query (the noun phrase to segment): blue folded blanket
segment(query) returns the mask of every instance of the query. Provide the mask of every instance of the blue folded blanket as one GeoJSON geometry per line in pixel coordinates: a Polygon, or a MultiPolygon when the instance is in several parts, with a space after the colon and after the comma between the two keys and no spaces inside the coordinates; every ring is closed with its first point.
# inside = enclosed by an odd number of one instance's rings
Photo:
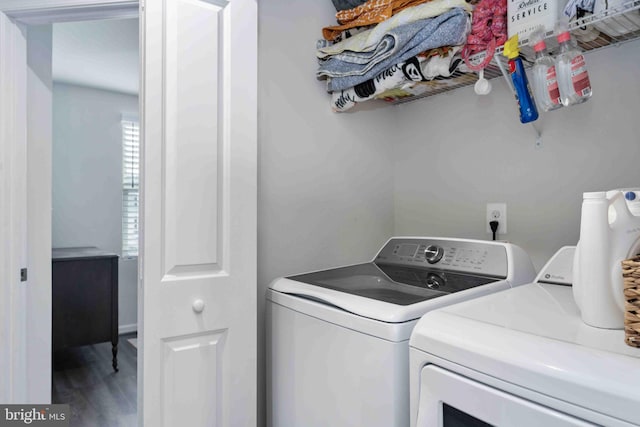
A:
{"type": "Polygon", "coordinates": [[[317,72],[317,77],[331,77],[328,86],[329,91],[343,90],[370,79],[386,69],[424,51],[443,46],[460,45],[465,41],[469,25],[468,15],[462,8],[455,8],[439,16],[414,22],[406,25],[394,28],[382,40],[373,52],[344,52],[330,57],[322,62],[317,72]]]}

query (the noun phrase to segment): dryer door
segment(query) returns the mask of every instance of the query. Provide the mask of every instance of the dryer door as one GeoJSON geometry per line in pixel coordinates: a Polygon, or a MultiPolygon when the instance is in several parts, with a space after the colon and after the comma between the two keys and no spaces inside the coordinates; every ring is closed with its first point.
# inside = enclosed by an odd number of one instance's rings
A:
{"type": "Polygon", "coordinates": [[[546,427],[582,427],[595,425],[550,409],[482,384],[432,365],[427,365],[422,369],[420,381],[420,391],[417,427],[489,427],[493,426],[546,427]]]}

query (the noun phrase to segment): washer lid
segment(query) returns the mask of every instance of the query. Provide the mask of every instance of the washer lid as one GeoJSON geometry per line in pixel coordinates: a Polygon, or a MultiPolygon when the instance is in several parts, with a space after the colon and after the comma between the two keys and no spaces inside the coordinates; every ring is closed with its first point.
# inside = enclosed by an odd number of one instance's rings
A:
{"type": "Polygon", "coordinates": [[[351,266],[292,276],[288,279],[337,291],[398,305],[409,305],[446,295],[496,281],[496,278],[460,274],[425,268],[416,268],[375,263],[365,263],[351,266]]]}
{"type": "Polygon", "coordinates": [[[436,308],[501,290],[533,280],[535,274],[530,259],[522,249],[512,244],[464,239],[428,237],[394,237],[387,241],[372,262],[275,279],[270,286],[273,291],[327,304],[364,317],[389,323],[400,323],[418,319],[425,313],[436,308]]]}

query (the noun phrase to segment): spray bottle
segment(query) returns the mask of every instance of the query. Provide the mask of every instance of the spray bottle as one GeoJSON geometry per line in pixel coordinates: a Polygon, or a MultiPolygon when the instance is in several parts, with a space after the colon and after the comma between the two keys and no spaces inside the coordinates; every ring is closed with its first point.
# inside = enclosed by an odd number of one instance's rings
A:
{"type": "Polygon", "coordinates": [[[519,56],[518,39],[518,35],[516,34],[505,43],[503,53],[508,59],[508,67],[513,83],[516,99],[518,103],[520,114],[520,119],[521,123],[527,123],[532,122],[538,119],[538,113],[529,85],[522,60],[519,56]]]}

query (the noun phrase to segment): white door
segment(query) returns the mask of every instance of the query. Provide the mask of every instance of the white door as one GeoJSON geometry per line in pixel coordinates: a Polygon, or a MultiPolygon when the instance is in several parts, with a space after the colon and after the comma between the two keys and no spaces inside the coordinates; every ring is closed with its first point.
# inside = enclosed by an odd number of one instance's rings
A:
{"type": "Polygon", "coordinates": [[[139,359],[139,377],[144,391],[139,401],[139,411],[145,426],[254,426],[256,422],[256,178],[257,9],[256,0],[156,0],[145,2],[141,8],[142,52],[143,198],[141,268],[142,277],[139,322],[142,326],[143,347],[139,359]]]}
{"type": "Polygon", "coordinates": [[[0,95],[0,253],[2,257],[0,261],[0,403],[26,403],[28,398],[27,381],[26,339],[27,329],[26,313],[27,305],[27,282],[21,280],[20,269],[26,266],[27,157],[26,110],[26,39],[25,30],[9,19],[5,14],[0,12],[0,95]]]}
{"type": "Polygon", "coordinates": [[[0,350],[0,403],[50,403],[51,399],[51,27],[42,25],[66,21],[137,16],[138,1],[134,0],[0,0],[0,350]],[[28,268],[26,280],[21,279],[21,268],[28,268]]]}

